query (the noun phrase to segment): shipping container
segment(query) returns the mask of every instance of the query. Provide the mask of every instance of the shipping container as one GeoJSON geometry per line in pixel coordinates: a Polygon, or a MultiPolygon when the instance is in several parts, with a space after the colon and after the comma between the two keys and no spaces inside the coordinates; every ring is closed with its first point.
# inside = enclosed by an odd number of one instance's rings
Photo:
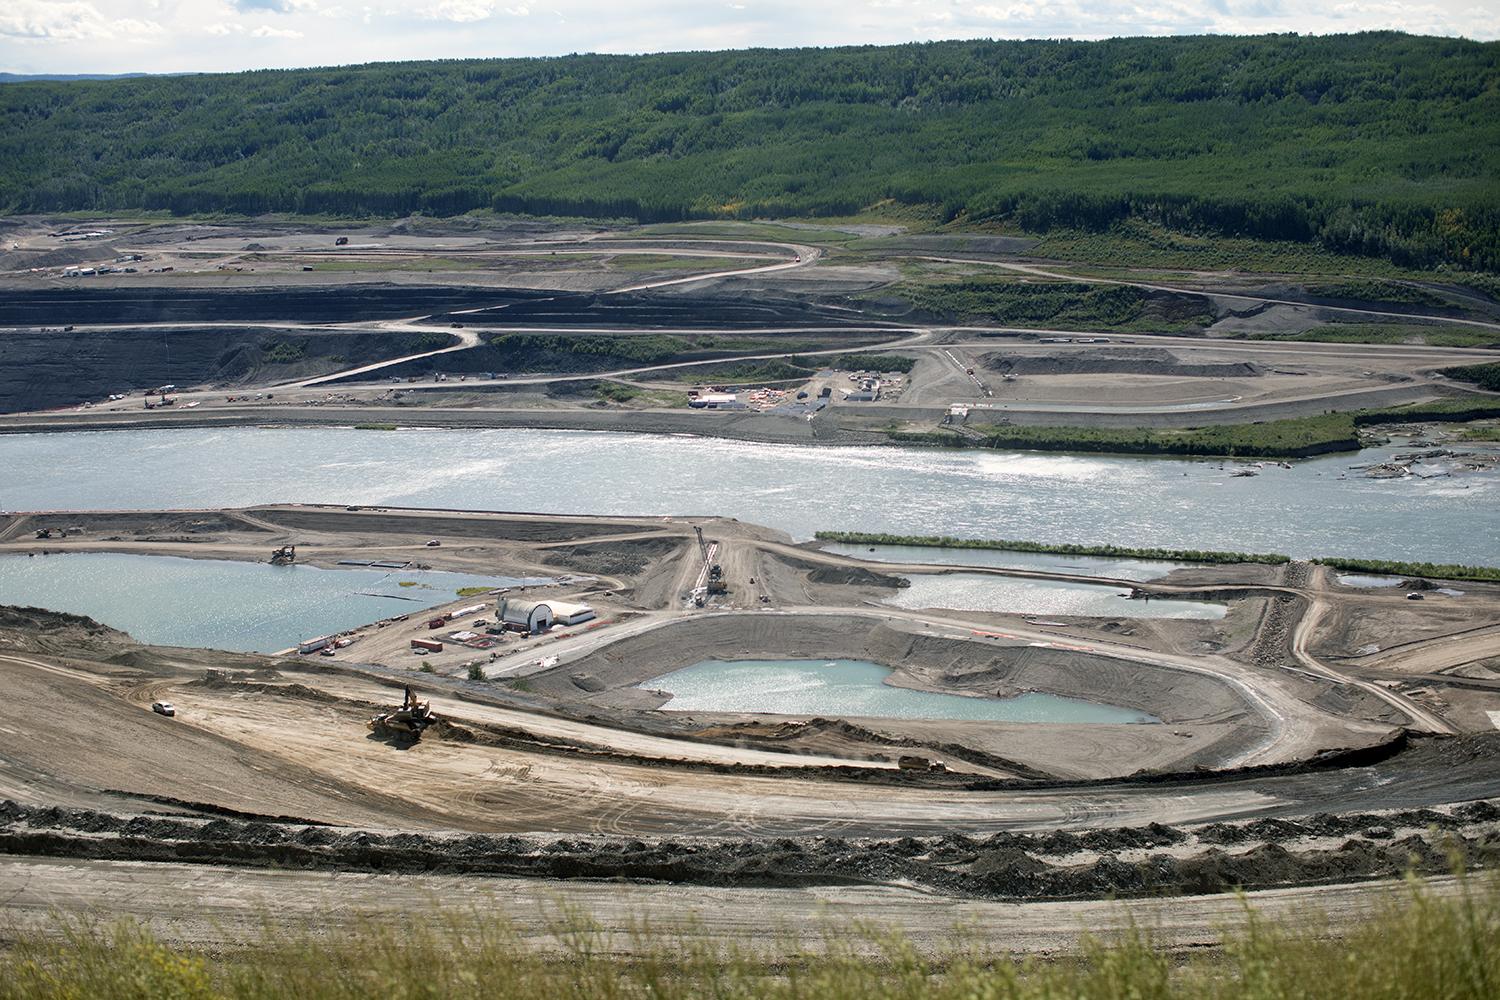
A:
{"type": "Polygon", "coordinates": [[[422,638],[413,638],[411,641],[411,648],[424,650],[430,652],[441,652],[445,646],[441,641],[422,638]]]}

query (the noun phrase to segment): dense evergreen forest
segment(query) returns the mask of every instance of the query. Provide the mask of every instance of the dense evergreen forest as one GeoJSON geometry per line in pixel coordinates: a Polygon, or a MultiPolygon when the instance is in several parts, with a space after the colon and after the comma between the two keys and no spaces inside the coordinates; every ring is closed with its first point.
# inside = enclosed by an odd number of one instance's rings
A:
{"type": "Polygon", "coordinates": [[[1132,38],[1106,41],[947,42],[901,46],[382,64],[342,68],[0,85],[0,208],[8,212],[166,210],[177,213],[452,214],[477,209],[666,221],[692,218],[842,215],[917,207],[941,221],[999,223],[1013,230],[1104,229],[1132,217],[1182,230],[1302,241],[1422,268],[1442,263],[1500,271],[1500,43],[1373,33],[1342,36],[1132,38]]]}

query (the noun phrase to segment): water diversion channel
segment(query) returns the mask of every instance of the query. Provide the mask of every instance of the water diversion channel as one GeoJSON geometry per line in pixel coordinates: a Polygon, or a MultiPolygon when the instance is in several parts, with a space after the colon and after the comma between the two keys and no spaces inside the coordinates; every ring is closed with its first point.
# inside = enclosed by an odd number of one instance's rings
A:
{"type": "Polygon", "coordinates": [[[0,510],[220,507],[289,501],[624,515],[717,514],[768,525],[805,540],[819,529],[1259,552],[1500,564],[1500,470],[1467,472],[1447,478],[1370,479],[1355,469],[1390,458],[1399,448],[1381,448],[1264,468],[1254,477],[1232,477],[1229,463],[1002,451],[760,444],[680,436],[541,430],[358,430],[346,427],[128,430],[0,436],[0,510]]]}
{"type": "Polygon", "coordinates": [[[732,712],[790,715],[1010,722],[1091,723],[1146,723],[1159,721],[1154,717],[1131,709],[1039,693],[1028,693],[1005,699],[966,696],[908,689],[884,683],[893,670],[869,661],[846,660],[720,661],[711,659],[639,684],[640,688],[672,695],[663,708],[669,711],[732,712]]]}
{"type": "Polygon", "coordinates": [[[421,610],[456,599],[458,588],[477,586],[491,588],[548,582],[431,571],[368,569],[336,569],[128,554],[87,552],[38,556],[0,556],[0,602],[86,615],[149,644],[212,648],[240,652],[273,652],[290,647],[298,641],[421,610]]]}

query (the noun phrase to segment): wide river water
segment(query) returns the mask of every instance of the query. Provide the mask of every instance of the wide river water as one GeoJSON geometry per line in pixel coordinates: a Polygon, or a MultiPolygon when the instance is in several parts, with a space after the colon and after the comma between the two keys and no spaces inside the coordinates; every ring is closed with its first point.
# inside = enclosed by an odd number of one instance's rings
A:
{"type": "Polygon", "coordinates": [[[1156,717],[1130,709],[1035,692],[1004,699],[965,696],[897,687],[884,683],[893,670],[875,663],[851,660],[724,661],[710,660],[681,669],[643,683],[639,687],[673,695],[663,708],[669,711],[745,712],[788,715],[1021,722],[1084,723],[1156,723],[1156,717]]]}
{"type": "Polygon", "coordinates": [[[355,503],[591,514],[721,514],[779,528],[802,540],[823,529],[1133,545],[1500,564],[1500,471],[1464,472],[1449,478],[1369,479],[1352,470],[1403,449],[1384,448],[1264,468],[1255,477],[1232,477],[1225,463],[998,451],[756,444],[694,437],[541,430],[399,430],[236,428],[0,435],[0,510],[239,506],[267,502],[355,503]]]}

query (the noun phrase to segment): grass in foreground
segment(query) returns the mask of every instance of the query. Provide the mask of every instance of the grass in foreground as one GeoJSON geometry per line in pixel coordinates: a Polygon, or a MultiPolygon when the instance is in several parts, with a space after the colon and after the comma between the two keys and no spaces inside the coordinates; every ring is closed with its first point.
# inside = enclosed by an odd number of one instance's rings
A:
{"type": "Polygon", "coordinates": [[[1269,920],[1248,908],[1242,925],[1221,935],[1221,952],[1176,957],[1158,948],[1149,928],[1132,926],[1108,939],[1087,941],[1077,959],[1046,962],[987,952],[956,933],[948,954],[926,956],[893,931],[828,929],[821,943],[785,959],[757,949],[783,950],[775,934],[719,949],[691,937],[640,930],[620,940],[575,917],[560,920],[550,930],[561,951],[542,955],[496,915],[425,913],[394,925],[365,922],[319,931],[281,932],[270,925],[248,949],[208,955],[167,943],[139,924],[60,923],[48,933],[20,932],[0,958],[0,1000],[155,998],[250,1000],[292,996],[317,1000],[378,997],[605,998],[749,998],[890,1000],[920,998],[1162,998],[1329,998],[1462,1000],[1494,996],[1500,987],[1500,882],[1464,880],[1460,895],[1441,896],[1415,883],[1374,903],[1367,917],[1334,936],[1326,920],[1312,913],[1293,920],[1269,920]]]}

